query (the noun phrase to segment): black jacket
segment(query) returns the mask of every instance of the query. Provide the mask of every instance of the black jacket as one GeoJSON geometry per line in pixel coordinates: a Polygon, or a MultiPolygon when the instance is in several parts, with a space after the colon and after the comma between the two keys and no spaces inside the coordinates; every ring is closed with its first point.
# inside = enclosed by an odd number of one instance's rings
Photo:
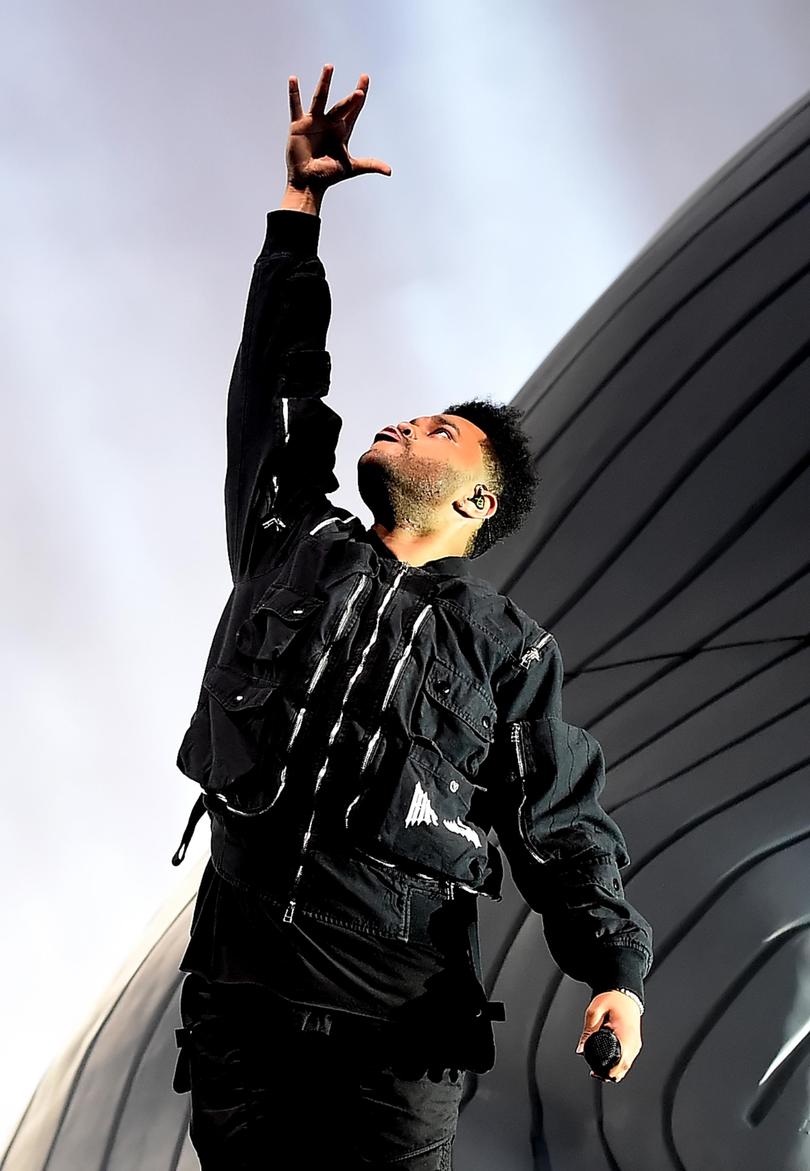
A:
{"type": "Polygon", "coordinates": [[[327,498],[338,486],[332,469],[341,420],[323,401],[330,384],[330,355],[324,346],[332,306],[323,266],[316,254],[320,217],[279,209],[268,214],[266,240],[254,267],[242,337],[230,384],[227,414],[226,530],[233,587],[214,635],[196,710],[178,752],[177,766],[204,789],[198,809],[211,813],[213,864],[224,878],[277,904],[287,922],[301,913],[399,941],[430,927],[423,907],[476,895],[499,896],[502,874],[500,844],[526,903],[541,914],[549,949],[562,970],[598,991],[625,986],[640,995],[653,957],[649,923],[625,899],[619,870],[630,862],[621,830],[598,804],[605,777],[601,745],[585,731],[564,721],[561,706],[563,663],[555,637],[475,573],[468,558],[445,557],[416,568],[392,558],[359,520],[327,498]]]}

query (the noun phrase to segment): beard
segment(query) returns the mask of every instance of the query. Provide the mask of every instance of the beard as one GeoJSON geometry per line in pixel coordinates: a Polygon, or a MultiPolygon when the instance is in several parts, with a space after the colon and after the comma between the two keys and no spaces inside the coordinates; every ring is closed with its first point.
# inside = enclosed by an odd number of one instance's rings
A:
{"type": "Polygon", "coordinates": [[[441,513],[448,503],[462,493],[468,476],[451,465],[417,456],[409,446],[395,456],[363,453],[357,465],[359,494],[376,520],[390,530],[396,527],[407,529],[420,536],[430,534],[442,526],[441,513]]]}

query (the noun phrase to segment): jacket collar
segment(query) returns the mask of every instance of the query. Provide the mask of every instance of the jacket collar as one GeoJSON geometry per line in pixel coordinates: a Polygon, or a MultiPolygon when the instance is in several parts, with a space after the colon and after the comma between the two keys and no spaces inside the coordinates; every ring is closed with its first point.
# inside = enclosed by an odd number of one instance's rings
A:
{"type": "MultiPolygon", "coordinates": [[[[432,560],[419,567],[413,567],[429,572],[454,576],[473,576],[469,558],[457,556],[447,556],[432,560]]],[[[392,560],[399,560],[378,535],[372,527],[364,532],[364,538],[380,556],[392,560]]]]}

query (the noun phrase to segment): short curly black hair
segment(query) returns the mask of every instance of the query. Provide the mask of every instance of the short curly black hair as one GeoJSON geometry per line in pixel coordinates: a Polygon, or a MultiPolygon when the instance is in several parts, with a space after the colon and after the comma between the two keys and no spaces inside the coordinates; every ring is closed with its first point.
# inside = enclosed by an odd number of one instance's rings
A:
{"type": "Polygon", "coordinates": [[[527,435],[523,429],[521,412],[516,407],[496,403],[487,399],[472,399],[446,407],[443,413],[458,415],[468,420],[485,432],[486,438],[481,444],[484,464],[488,478],[487,486],[498,498],[497,512],[478,528],[467,549],[467,556],[478,557],[494,544],[519,528],[533,507],[535,494],[541,478],[534,465],[527,435]]]}

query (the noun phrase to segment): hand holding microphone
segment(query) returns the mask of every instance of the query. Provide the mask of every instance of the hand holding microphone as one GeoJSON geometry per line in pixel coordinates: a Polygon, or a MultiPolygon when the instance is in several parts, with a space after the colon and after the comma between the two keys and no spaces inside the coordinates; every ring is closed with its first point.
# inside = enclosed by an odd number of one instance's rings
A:
{"type": "Polygon", "coordinates": [[[632,1065],[642,1046],[640,1022],[643,1008],[635,995],[625,990],[613,989],[596,995],[586,1009],[583,1029],[576,1051],[583,1054],[590,1068],[592,1076],[612,1084],[621,1081],[632,1065]]]}

